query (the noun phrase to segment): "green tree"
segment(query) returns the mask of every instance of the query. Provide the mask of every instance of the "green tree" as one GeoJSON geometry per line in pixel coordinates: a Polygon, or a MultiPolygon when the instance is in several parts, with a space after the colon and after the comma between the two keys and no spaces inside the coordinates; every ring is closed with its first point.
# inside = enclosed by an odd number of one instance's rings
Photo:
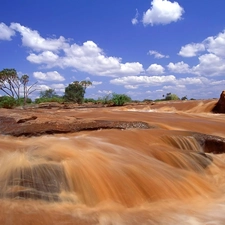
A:
{"type": "Polygon", "coordinates": [[[67,101],[81,104],[83,102],[85,91],[84,87],[79,83],[81,82],[76,81],[68,85],[65,89],[65,93],[64,97],[65,101],[67,101]]]}
{"type": "Polygon", "coordinates": [[[188,99],[187,96],[184,96],[180,99],[183,100],[187,100],[188,99]]]}
{"type": "Polygon", "coordinates": [[[176,94],[168,93],[167,94],[165,97],[165,100],[180,100],[180,99],[176,94]]]}
{"type": "Polygon", "coordinates": [[[20,81],[23,87],[23,106],[25,106],[28,101],[26,100],[28,100],[28,96],[35,91],[37,90],[33,87],[38,83],[36,82],[30,86],[28,86],[29,80],[29,76],[27,75],[22,75],[20,79],[20,81]]]}
{"type": "Polygon", "coordinates": [[[37,82],[30,86],[28,86],[29,80],[29,76],[27,75],[22,75],[20,78],[17,74],[17,71],[14,69],[2,69],[4,70],[0,71],[0,90],[4,92],[6,95],[15,99],[19,102],[21,92],[23,95],[24,101],[24,105],[25,105],[27,101],[26,101],[29,95],[36,90],[34,87],[35,86],[37,82]]]}
{"type": "Polygon", "coordinates": [[[41,91],[40,94],[40,98],[49,98],[58,97],[58,96],[55,91],[54,89],[48,89],[44,91],[41,91]]]}
{"type": "Polygon", "coordinates": [[[0,90],[1,90],[8,96],[14,98],[19,99],[20,95],[20,87],[21,85],[20,80],[15,69],[2,69],[4,70],[0,71],[0,90]]]}
{"type": "Polygon", "coordinates": [[[112,101],[114,105],[118,106],[122,106],[123,105],[127,102],[131,102],[131,98],[128,96],[124,94],[119,94],[113,93],[112,96],[111,102],[112,101]]]}
{"type": "Polygon", "coordinates": [[[92,83],[93,82],[89,81],[83,80],[85,81],[80,81],[79,84],[83,86],[85,91],[86,91],[86,89],[87,87],[92,85],[92,83]]]}

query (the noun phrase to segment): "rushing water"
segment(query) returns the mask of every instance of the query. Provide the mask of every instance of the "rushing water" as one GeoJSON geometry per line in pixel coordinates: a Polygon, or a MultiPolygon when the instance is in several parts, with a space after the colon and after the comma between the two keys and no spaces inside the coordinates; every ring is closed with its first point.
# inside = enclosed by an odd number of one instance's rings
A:
{"type": "Polygon", "coordinates": [[[116,224],[210,224],[225,224],[225,159],[224,154],[215,155],[210,153],[204,154],[200,145],[191,135],[183,135],[187,130],[225,137],[225,116],[208,113],[208,105],[198,105],[198,107],[187,108],[183,113],[174,108],[165,107],[153,113],[151,108],[136,108],[129,107],[121,109],[92,109],[76,112],[78,117],[94,118],[98,114],[102,119],[112,118],[144,121],[156,125],[157,129],[141,130],[134,129],[128,130],[107,130],[89,131],[71,134],[55,135],[29,138],[2,136],[0,142],[0,224],[15,225],[57,224],[61,225],[76,224],[99,224],[103,225],[116,224]]]}

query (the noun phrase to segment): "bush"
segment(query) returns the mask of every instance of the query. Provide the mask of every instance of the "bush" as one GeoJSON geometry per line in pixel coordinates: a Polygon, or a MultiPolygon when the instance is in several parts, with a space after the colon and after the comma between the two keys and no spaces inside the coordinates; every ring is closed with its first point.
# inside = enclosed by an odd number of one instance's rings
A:
{"type": "MultiPolygon", "coordinates": [[[[19,98],[17,101],[18,106],[19,105],[23,105],[24,103],[24,98],[19,98]]],[[[33,101],[29,98],[26,99],[26,104],[31,104],[32,102],[33,101]]]]}
{"type": "Polygon", "coordinates": [[[68,85],[65,89],[65,93],[64,97],[65,101],[77,103],[81,104],[82,103],[83,103],[85,91],[84,87],[79,83],[77,82],[73,82],[73,83],[68,85]]]}
{"type": "Polygon", "coordinates": [[[96,100],[92,98],[85,98],[84,101],[84,103],[91,103],[96,104],[96,100]]]}
{"type": "Polygon", "coordinates": [[[114,93],[112,94],[112,98],[111,100],[115,106],[121,106],[128,102],[131,102],[131,98],[128,96],[124,94],[118,94],[114,93]]]}
{"type": "Polygon", "coordinates": [[[51,98],[39,98],[35,99],[35,103],[38,104],[48,102],[54,102],[63,103],[64,101],[65,100],[61,97],[53,97],[51,98]]]}
{"type": "Polygon", "coordinates": [[[0,98],[0,108],[6,108],[10,109],[16,106],[17,104],[17,102],[13,97],[3,96],[1,97],[0,98]]]}
{"type": "Polygon", "coordinates": [[[165,100],[180,100],[180,98],[175,94],[168,93],[166,96],[165,100]]]}

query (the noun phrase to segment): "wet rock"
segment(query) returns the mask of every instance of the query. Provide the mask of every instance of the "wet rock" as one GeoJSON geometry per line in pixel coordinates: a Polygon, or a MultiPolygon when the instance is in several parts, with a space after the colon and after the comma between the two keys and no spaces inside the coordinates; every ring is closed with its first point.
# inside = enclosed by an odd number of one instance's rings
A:
{"type": "Polygon", "coordinates": [[[220,98],[216,104],[212,111],[215,113],[225,113],[225,90],[223,91],[222,92],[220,96],[220,98]]]}
{"type": "Polygon", "coordinates": [[[68,186],[66,178],[63,167],[60,165],[51,163],[41,164],[30,167],[20,168],[16,171],[12,171],[11,177],[7,185],[11,191],[7,192],[4,197],[13,198],[24,198],[39,199],[49,201],[58,201],[59,199],[58,194],[62,191],[68,190],[68,186]]]}
{"type": "Polygon", "coordinates": [[[1,134],[17,136],[37,136],[45,134],[69,133],[89,130],[110,129],[145,129],[156,128],[152,126],[145,122],[139,121],[121,121],[99,120],[92,120],[73,117],[63,117],[63,118],[52,115],[46,115],[45,119],[38,116],[33,116],[26,115],[12,114],[8,116],[0,117],[0,132],[1,134]],[[29,121],[29,123],[26,122],[29,121]]]}
{"type": "Polygon", "coordinates": [[[223,138],[218,136],[210,135],[199,133],[192,133],[193,137],[196,139],[203,149],[205,153],[209,153],[218,154],[225,153],[225,138],[223,138]]]}

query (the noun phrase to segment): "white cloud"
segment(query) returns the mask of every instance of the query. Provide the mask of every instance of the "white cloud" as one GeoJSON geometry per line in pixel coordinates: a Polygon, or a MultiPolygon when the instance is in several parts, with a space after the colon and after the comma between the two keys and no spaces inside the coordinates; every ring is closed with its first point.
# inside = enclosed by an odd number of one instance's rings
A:
{"type": "Polygon", "coordinates": [[[67,45],[68,47],[67,40],[63,37],[61,36],[57,39],[49,38],[43,39],[45,38],[41,37],[37,30],[31,30],[30,28],[23,26],[18,23],[11,23],[10,28],[20,33],[22,37],[22,41],[23,45],[24,46],[28,47],[35,51],[48,51],[46,50],[53,51],[57,51],[66,47],[67,45]]]}
{"type": "Polygon", "coordinates": [[[191,69],[194,71],[192,72],[198,75],[213,76],[224,75],[225,71],[225,66],[224,59],[221,58],[214,54],[213,54],[209,53],[211,54],[206,54],[199,57],[199,64],[191,69]]]}
{"type": "Polygon", "coordinates": [[[53,67],[53,66],[57,61],[59,58],[59,56],[50,51],[45,51],[39,54],[37,54],[31,53],[27,58],[27,60],[31,62],[31,63],[42,64],[46,64],[51,66],[49,67],[53,67]]]}
{"type": "Polygon", "coordinates": [[[47,68],[51,68],[56,67],[65,68],[70,67],[76,70],[88,73],[93,75],[104,76],[116,77],[120,76],[137,75],[144,71],[143,65],[138,62],[128,62],[122,63],[122,59],[117,57],[110,56],[106,56],[103,50],[96,45],[93,41],[85,41],[82,45],[74,44],[70,45],[65,38],[61,36],[57,39],[51,38],[46,38],[41,37],[37,30],[31,30],[30,28],[23,26],[18,23],[11,23],[10,29],[13,29],[21,34],[23,46],[30,47],[32,51],[26,59],[32,63],[45,65],[47,68]],[[41,52],[39,53],[34,53],[34,51],[41,52]]]}
{"type": "Polygon", "coordinates": [[[136,25],[138,22],[138,18],[139,14],[137,9],[136,8],[136,12],[135,16],[131,21],[133,25],[136,25]]]}
{"type": "Polygon", "coordinates": [[[175,64],[171,62],[167,65],[167,67],[169,70],[170,71],[176,73],[190,73],[191,71],[191,69],[190,69],[188,64],[187,64],[182,61],[181,62],[175,63],[175,64]]]}
{"type": "Polygon", "coordinates": [[[156,51],[152,50],[151,49],[148,53],[149,55],[153,55],[154,57],[155,58],[159,58],[157,59],[164,58],[169,58],[169,56],[168,55],[164,55],[156,51]]]}
{"type": "Polygon", "coordinates": [[[112,94],[112,91],[110,90],[98,90],[98,93],[101,94],[107,95],[112,94]]]}
{"type": "Polygon", "coordinates": [[[176,80],[175,76],[171,75],[167,75],[169,76],[131,76],[118,78],[111,80],[110,81],[111,84],[120,85],[131,85],[148,86],[156,86],[160,85],[164,83],[174,83],[176,80]]]}
{"type": "Polygon", "coordinates": [[[178,21],[181,17],[184,12],[183,8],[176,2],[171,2],[167,0],[153,0],[151,3],[152,7],[146,11],[143,15],[143,24],[146,25],[151,24],[152,26],[156,24],[169,24],[169,23],[178,21]]]}
{"type": "Polygon", "coordinates": [[[203,42],[204,43],[206,47],[208,52],[211,53],[216,54],[216,55],[221,57],[225,57],[225,31],[222,32],[217,35],[218,36],[212,37],[212,36],[205,39],[203,42]]]}
{"type": "Polygon", "coordinates": [[[65,90],[65,86],[66,88],[65,84],[51,84],[51,89],[53,89],[57,92],[64,92],[65,90]]]}
{"type": "Polygon", "coordinates": [[[0,40],[11,40],[11,37],[15,35],[15,34],[14,30],[13,30],[5,24],[4,23],[0,23],[0,40]]]}
{"type": "Polygon", "coordinates": [[[147,71],[148,74],[155,75],[159,75],[163,74],[165,69],[160,65],[158,64],[151,64],[146,71],[147,71]]]}
{"type": "Polygon", "coordinates": [[[178,54],[179,55],[185,57],[191,57],[195,56],[200,52],[205,51],[205,47],[204,44],[200,43],[193,43],[189,44],[188,44],[184,46],[183,46],[178,54]]]}
{"type": "Polygon", "coordinates": [[[138,89],[139,86],[137,85],[125,85],[124,87],[127,89],[132,89],[135,90],[133,89],[138,89]]]}
{"type": "Polygon", "coordinates": [[[44,91],[50,89],[50,87],[46,85],[37,85],[37,90],[44,91]]]}
{"type": "Polygon", "coordinates": [[[182,78],[178,79],[177,84],[178,85],[184,86],[185,84],[185,86],[188,85],[199,85],[203,84],[203,81],[204,79],[193,77],[185,77],[187,78],[182,78]]]}
{"type": "Polygon", "coordinates": [[[100,82],[96,81],[94,81],[93,80],[92,85],[96,85],[94,86],[102,84],[101,80],[100,82]]]}
{"type": "Polygon", "coordinates": [[[60,75],[57,71],[51,71],[46,73],[40,72],[35,72],[34,71],[33,76],[37,79],[48,81],[64,81],[65,79],[64,77],[60,75]]]}
{"type": "Polygon", "coordinates": [[[103,50],[98,47],[93,41],[87,41],[80,45],[74,44],[64,49],[65,55],[61,57],[50,51],[46,51],[39,54],[33,54],[35,53],[30,54],[27,58],[30,62],[40,64],[46,64],[50,68],[56,66],[63,68],[71,67],[83,72],[88,72],[86,73],[102,76],[108,76],[117,77],[115,76],[137,75],[144,71],[143,66],[139,62],[125,63],[121,63],[121,58],[112,57],[108,57],[104,54],[103,50]]]}

